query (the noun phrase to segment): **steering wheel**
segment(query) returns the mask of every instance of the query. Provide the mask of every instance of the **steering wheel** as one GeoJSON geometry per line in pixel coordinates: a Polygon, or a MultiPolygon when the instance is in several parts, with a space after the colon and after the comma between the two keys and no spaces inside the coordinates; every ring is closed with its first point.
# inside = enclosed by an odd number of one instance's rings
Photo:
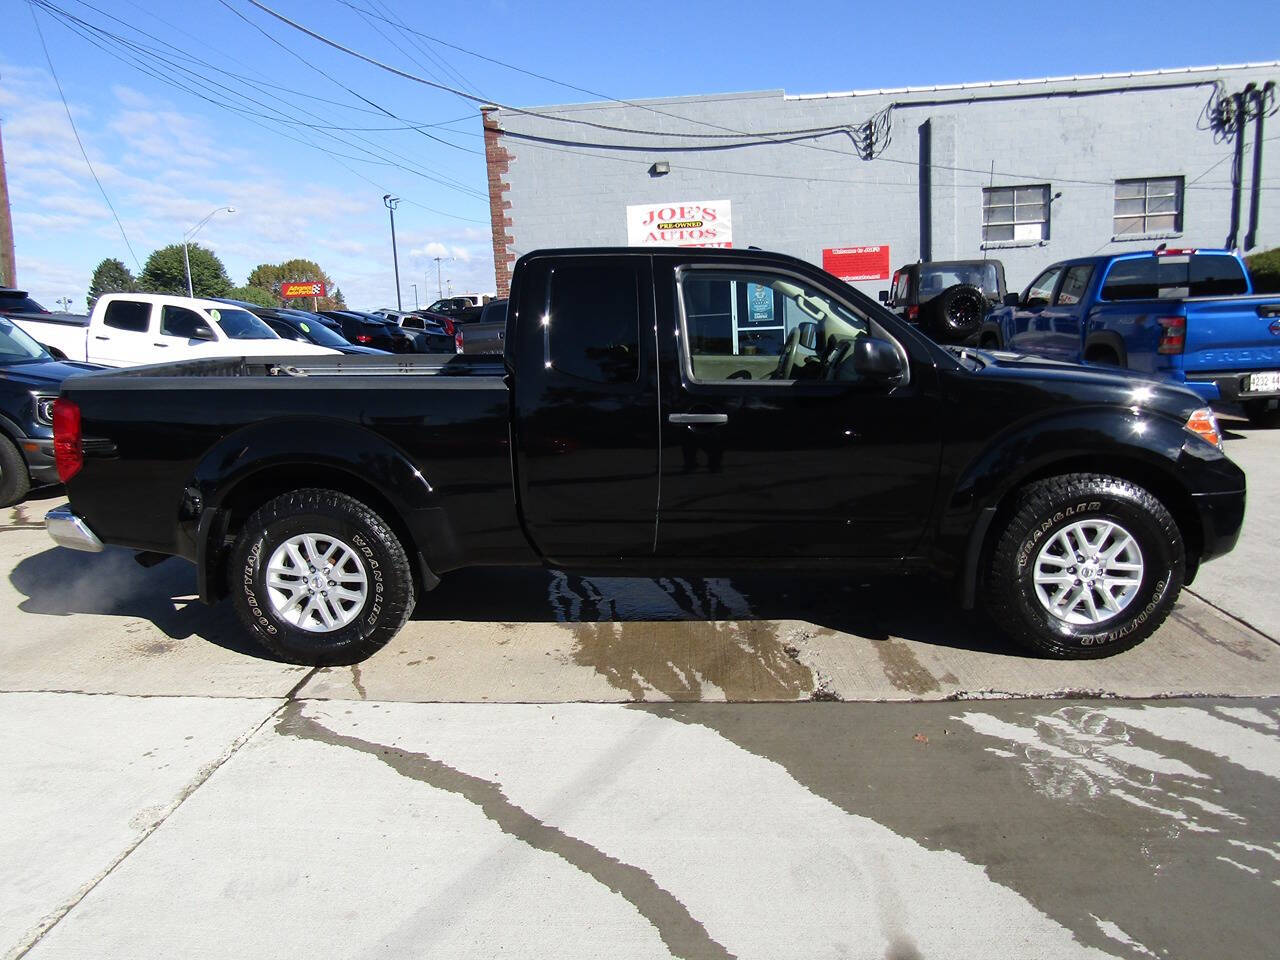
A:
{"type": "Polygon", "coordinates": [[[780,356],[778,365],[770,379],[781,380],[787,380],[791,379],[800,342],[801,327],[795,327],[788,336],[780,356]]]}

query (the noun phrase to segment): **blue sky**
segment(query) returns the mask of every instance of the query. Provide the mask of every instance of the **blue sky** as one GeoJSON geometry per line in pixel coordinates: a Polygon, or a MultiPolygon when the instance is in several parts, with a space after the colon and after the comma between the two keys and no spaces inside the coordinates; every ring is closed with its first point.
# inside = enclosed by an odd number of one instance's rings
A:
{"type": "MultiPolygon", "coordinates": [[[[411,305],[415,281],[423,305],[435,297],[435,256],[449,256],[442,273],[455,290],[492,290],[492,266],[480,124],[474,104],[361,64],[273,20],[244,0],[46,0],[70,14],[163,54],[170,64],[142,61],[156,77],[112,56],[113,43],[94,33],[98,47],[37,7],[37,16],[87,151],[141,261],[220,205],[238,209],[213,218],[197,239],[219,252],[236,284],[258,263],[303,256],[321,262],[354,306],[375,307],[395,302],[384,192],[405,198],[397,214],[402,290],[411,305]],[[172,64],[184,63],[215,81],[236,85],[232,73],[260,84],[246,110],[267,117],[233,114],[162,80],[184,77],[172,64]],[[439,123],[423,130],[390,128],[439,123]]],[[[486,98],[523,106],[597,99],[563,85],[533,78],[408,33],[399,24],[577,87],[625,99],[780,88],[793,93],[977,81],[1268,60],[1280,57],[1280,14],[1273,3],[1240,2],[1219,10],[1200,2],[1148,4],[907,3],[903,4],[650,1],[645,3],[364,0],[262,0],[298,22],[412,73],[437,76],[486,98]]],[[[0,112],[14,221],[20,284],[48,306],[67,295],[82,309],[90,271],[102,257],[114,256],[137,268],[80,155],[48,69],[27,0],[3,0],[4,42],[0,44],[0,112]]],[[[222,95],[201,80],[204,95],[222,95]]]]}

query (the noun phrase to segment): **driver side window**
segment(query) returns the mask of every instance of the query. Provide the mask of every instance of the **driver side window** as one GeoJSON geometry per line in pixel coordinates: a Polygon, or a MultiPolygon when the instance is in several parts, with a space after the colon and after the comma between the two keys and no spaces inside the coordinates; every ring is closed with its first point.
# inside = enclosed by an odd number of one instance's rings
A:
{"type": "Polygon", "coordinates": [[[1032,282],[1027,291],[1024,306],[1029,307],[1046,307],[1050,302],[1061,271],[1061,266],[1055,266],[1046,270],[1032,282]]]}
{"type": "Polygon", "coordinates": [[[704,383],[737,380],[786,382],[833,379],[837,363],[847,354],[854,339],[869,334],[869,321],[820,289],[792,276],[713,269],[690,269],[683,272],[679,280],[689,371],[693,380],[704,383]]]}

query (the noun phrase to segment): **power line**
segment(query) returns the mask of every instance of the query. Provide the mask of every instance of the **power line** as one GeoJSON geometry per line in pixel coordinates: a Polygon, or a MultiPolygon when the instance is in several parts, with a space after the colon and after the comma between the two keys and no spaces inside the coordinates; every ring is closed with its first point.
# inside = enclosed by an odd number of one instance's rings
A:
{"type": "MultiPolygon", "coordinates": [[[[482,201],[488,200],[485,194],[453,178],[424,171],[415,165],[409,166],[387,159],[386,154],[397,157],[412,165],[414,161],[357,134],[352,136],[375,149],[363,148],[336,135],[325,125],[291,121],[277,108],[176,63],[156,50],[106,30],[44,0],[33,1],[98,48],[159,81],[219,107],[234,112],[252,122],[254,117],[270,120],[273,124],[290,123],[299,124],[346,147],[370,153],[379,160],[343,155],[346,159],[395,167],[482,201]],[[175,77],[163,73],[138,60],[136,56],[147,57],[161,65],[192,78],[189,82],[205,85],[203,89],[194,89],[175,77]],[[209,86],[217,87],[231,95],[265,108],[280,116],[261,113],[222,99],[209,86]],[[87,31],[136,55],[121,55],[98,42],[87,31]]],[[[214,70],[218,68],[133,25],[124,25],[174,50],[186,59],[214,70]]],[[[273,133],[336,156],[313,142],[289,136],[275,127],[263,127],[273,133]]],[[[232,75],[251,86],[257,86],[251,79],[232,75]]],[[[301,112],[320,118],[316,113],[299,106],[301,112]]],[[[103,11],[97,11],[118,22],[123,22],[103,11]]],[[[98,9],[82,1],[82,5],[98,9]]]]}
{"type": "Polygon", "coordinates": [[[92,164],[75,125],[66,97],[52,61],[34,6],[29,1],[29,8],[52,77],[56,86],[74,136],[87,166],[120,231],[127,248],[137,267],[141,271],[142,265],[133,248],[118,214],[92,164]]]}

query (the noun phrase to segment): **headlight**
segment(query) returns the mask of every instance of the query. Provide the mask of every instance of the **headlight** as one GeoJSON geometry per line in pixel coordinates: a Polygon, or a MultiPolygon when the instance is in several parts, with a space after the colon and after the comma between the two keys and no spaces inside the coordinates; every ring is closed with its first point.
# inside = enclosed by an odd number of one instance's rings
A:
{"type": "Polygon", "coordinates": [[[37,396],[35,399],[35,417],[37,421],[42,424],[52,426],[53,420],[53,406],[58,397],[52,396],[37,396]]]}
{"type": "Polygon", "coordinates": [[[1194,411],[1189,417],[1185,425],[1185,429],[1218,448],[1221,449],[1222,445],[1221,433],[1215,416],[1210,408],[1202,408],[1194,411]]]}

